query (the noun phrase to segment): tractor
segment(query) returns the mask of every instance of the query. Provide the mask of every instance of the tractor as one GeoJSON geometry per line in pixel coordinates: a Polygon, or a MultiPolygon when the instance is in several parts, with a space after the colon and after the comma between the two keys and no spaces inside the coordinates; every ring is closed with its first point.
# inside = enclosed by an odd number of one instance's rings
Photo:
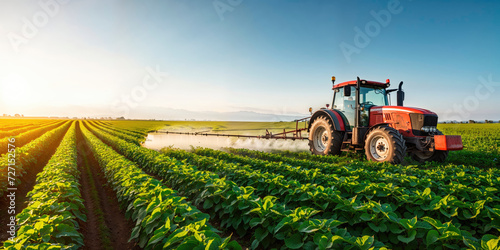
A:
{"type": "Polygon", "coordinates": [[[447,158],[449,150],[463,150],[461,137],[457,135],[443,135],[436,127],[438,123],[438,117],[436,113],[422,108],[404,107],[403,103],[405,94],[402,88],[403,82],[400,82],[398,89],[387,89],[391,86],[389,78],[385,83],[359,79],[335,84],[335,77],[332,77],[333,89],[333,100],[331,108],[327,105],[311,115],[308,125],[310,151],[317,155],[338,155],[343,151],[364,150],[368,160],[379,162],[389,162],[397,165],[402,162],[407,153],[415,160],[419,162],[433,161],[442,162],[447,158]],[[397,98],[397,106],[389,106],[391,92],[396,92],[397,98]]]}

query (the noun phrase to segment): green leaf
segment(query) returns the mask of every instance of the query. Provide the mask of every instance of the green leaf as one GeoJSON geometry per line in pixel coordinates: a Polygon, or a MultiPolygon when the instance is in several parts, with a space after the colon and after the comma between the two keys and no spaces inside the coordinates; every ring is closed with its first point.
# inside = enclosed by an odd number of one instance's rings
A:
{"type": "Polygon", "coordinates": [[[277,233],[280,229],[286,225],[290,224],[290,221],[293,219],[289,217],[286,217],[282,219],[279,224],[275,227],[274,232],[275,233],[277,233]]]}
{"type": "Polygon", "coordinates": [[[397,239],[407,244],[410,242],[414,240],[417,233],[417,231],[416,230],[412,230],[411,232],[410,230],[410,233],[408,237],[404,237],[403,235],[398,235],[397,239]]]}
{"type": "Polygon", "coordinates": [[[41,231],[40,230],[44,227],[45,223],[43,222],[39,221],[35,223],[35,228],[34,226],[35,230],[41,231]]]}
{"type": "Polygon", "coordinates": [[[160,232],[156,234],[152,237],[151,238],[148,243],[146,247],[151,246],[159,242],[165,238],[166,236],[164,231],[160,231],[160,232]]]}
{"type": "Polygon", "coordinates": [[[388,229],[387,225],[383,222],[381,222],[381,223],[378,227],[381,233],[382,232],[386,232],[388,229]]]}
{"type": "Polygon", "coordinates": [[[405,230],[403,229],[401,229],[398,225],[398,224],[391,223],[389,226],[389,230],[394,234],[399,234],[405,230]]]}
{"type": "Polygon", "coordinates": [[[368,213],[364,213],[360,216],[360,220],[361,219],[364,221],[371,221],[374,216],[368,214],[368,213]]]}
{"type": "Polygon", "coordinates": [[[318,226],[317,226],[312,223],[308,221],[304,222],[303,222],[299,228],[298,227],[299,232],[305,233],[309,233],[314,232],[318,230],[319,230],[318,226]]]}
{"type": "Polygon", "coordinates": [[[329,239],[328,237],[324,236],[321,237],[318,243],[319,248],[321,249],[325,249],[330,248],[337,239],[342,238],[342,237],[336,235],[329,239]]]}
{"type": "Polygon", "coordinates": [[[65,237],[76,236],[80,236],[79,234],[73,226],[70,226],[65,224],[61,224],[56,226],[56,228],[58,232],[55,236],[56,238],[65,237]]]}
{"type": "Polygon", "coordinates": [[[365,236],[361,237],[357,237],[354,243],[356,245],[360,247],[360,248],[364,250],[369,249],[372,245],[374,241],[374,237],[370,236],[365,236]]]}
{"type": "Polygon", "coordinates": [[[227,245],[227,248],[231,250],[242,250],[242,248],[237,242],[233,240],[234,241],[230,241],[227,245]]]}
{"type": "Polygon", "coordinates": [[[257,248],[260,243],[260,241],[256,239],[252,242],[251,247],[251,249],[257,249],[257,248]]]}
{"type": "Polygon", "coordinates": [[[254,218],[252,219],[251,219],[249,224],[252,228],[262,223],[265,219],[261,218],[254,218]]]}
{"type": "Polygon", "coordinates": [[[136,226],[132,231],[131,236],[129,240],[130,241],[134,239],[137,239],[139,236],[141,229],[141,227],[140,226],[136,226]]]}
{"type": "Polygon", "coordinates": [[[213,202],[209,199],[207,199],[204,201],[203,208],[204,209],[208,209],[212,207],[213,206],[213,202]]]}
{"type": "Polygon", "coordinates": [[[496,238],[498,237],[492,235],[486,234],[488,235],[484,235],[481,240],[481,248],[487,250],[496,250],[500,249],[499,240],[500,242],[500,237],[496,238]]]}
{"type": "Polygon", "coordinates": [[[369,224],[368,222],[368,225],[373,231],[378,232],[380,231],[380,228],[376,225],[375,224],[370,222],[369,224]]]}
{"type": "Polygon", "coordinates": [[[430,195],[431,191],[431,189],[430,188],[426,188],[423,192],[424,193],[421,195],[426,196],[430,195]]]}
{"type": "Polygon", "coordinates": [[[152,213],[148,220],[149,221],[145,224],[148,225],[150,224],[159,218],[162,214],[161,208],[159,207],[157,208],[155,208],[152,213]]]}
{"type": "Polygon", "coordinates": [[[165,223],[165,228],[168,230],[170,230],[171,226],[171,222],[169,217],[168,217],[165,223]]]}
{"type": "Polygon", "coordinates": [[[479,245],[476,245],[476,242],[465,237],[463,237],[463,243],[468,247],[473,250],[477,250],[479,249],[479,245]]]}
{"type": "Polygon", "coordinates": [[[427,233],[426,240],[426,245],[429,246],[435,242],[439,239],[439,232],[435,230],[431,230],[427,233]]]}
{"type": "Polygon", "coordinates": [[[260,242],[267,236],[269,232],[268,231],[268,230],[261,228],[257,228],[255,231],[254,235],[256,239],[260,242]]]}
{"type": "Polygon", "coordinates": [[[297,233],[285,239],[285,244],[288,248],[293,249],[298,249],[302,247],[304,243],[302,240],[300,233],[297,233]]]}

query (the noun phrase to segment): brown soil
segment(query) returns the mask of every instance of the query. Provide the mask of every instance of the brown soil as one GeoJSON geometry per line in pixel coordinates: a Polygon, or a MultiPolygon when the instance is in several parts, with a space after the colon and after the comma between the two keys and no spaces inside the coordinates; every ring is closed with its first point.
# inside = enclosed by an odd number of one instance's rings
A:
{"type": "Polygon", "coordinates": [[[81,192],[87,212],[87,222],[81,225],[81,232],[84,236],[85,249],[140,249],[135,242],[128,242],[133,228],[133,222],[126,220],[125,215],[120,208],[115,192],[109,187],[102,171],[97,161],[84,141],[80,128],[78,123],[77,130],[78,160],[78,164],[81,174],[81,192]]]}

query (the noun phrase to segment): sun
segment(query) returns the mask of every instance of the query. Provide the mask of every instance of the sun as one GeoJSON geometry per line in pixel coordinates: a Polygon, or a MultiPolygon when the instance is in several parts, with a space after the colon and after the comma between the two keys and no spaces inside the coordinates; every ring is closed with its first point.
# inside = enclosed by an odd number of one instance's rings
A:
{"type": "Polygon", "coordinates": [[[34,89],[31,86],[28,81],[24,76],[17,74],[12,74],[0,80],[0,85],[1,97],[4,105],[11,107],[24,107],[32,105],[36,103],[36,97],[34,89]]]}

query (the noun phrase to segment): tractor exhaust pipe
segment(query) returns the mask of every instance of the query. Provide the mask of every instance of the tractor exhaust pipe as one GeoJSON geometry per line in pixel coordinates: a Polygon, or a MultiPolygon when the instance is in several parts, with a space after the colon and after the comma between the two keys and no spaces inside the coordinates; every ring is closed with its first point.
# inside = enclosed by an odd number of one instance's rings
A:
{"type": "Polygon", "coordinates": [[[404,91],[402,89],[403,81],[401,81],[398,88],[397,95],[397,106],[403,106],[403,103],[405,95],[404,91]]]}

